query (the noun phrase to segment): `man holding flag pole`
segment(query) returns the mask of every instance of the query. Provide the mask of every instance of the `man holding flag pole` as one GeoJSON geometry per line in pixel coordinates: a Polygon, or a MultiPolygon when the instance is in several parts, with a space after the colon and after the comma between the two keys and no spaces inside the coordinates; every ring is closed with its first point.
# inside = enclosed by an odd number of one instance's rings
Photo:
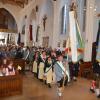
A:
{"type": "MultiPolygon", "coordinates": [[[[84,42],[81,36],[80,30],[77,19],[76,8],[75,4],[73,1],[69,14],[69,20],[70,32],[69,36],[70,40],[70,45],[71,51],[70,49],[71,56],[70,54],[73,65],[73,79],[76,80],[77,75],[78,77],[79,65],[79,60],[82,59],[83,55],[82,57],[83,53],[84,45],[84,42]]],[[[68,53],[69,55],[69,52],[68,53]]]]}
{"type": "MultiPolygon", "coordinates": [[[[74,69],[75,75],[76,77],[77,75],[75,74],[78,74],[78,70],[76,70],[79,66],[77,65],[79,64],[77,64],[80,59],[80,57],[78,60],[78,56],[81,54],[83,53],[83,47],[84,49],[83,41],[81,37],[78,24],[76,20],[76,11],[75,13],[76,7],[74,2],[73,2],[70,9],[69,16],[69,28],[70,26],[69,30],[70,29],[69,35],[70,45],[70,49],[71,49],[69,52],[69,47],[67,48],[68,50],[68,55],[71,54],[70,57],[71,55],[71,60],[73,64],[73,66],[75,70],[74,69]],[[79,53],[79,55],[77,54],[79,53]]],[[[55,64],[54,69],[56,77],[57,82],[58,92],[59,99],[61,99],[63,91],[64,91],[64,86],[66,83],[67,82],[68,82],[70,77],[68,71],[67,71],[65,66],[63,65],[62,60],[62,58],[63,60],[62,55],[58,55],[58,60],[55,64]]]]}
{"type": "Polygon", "coordinates": [[[64,90],[64,86],[66,86],[66,85],[69,80],[69,76],[68,71],[67,71],[65,66],[63,64],[63,58],[62,53],[58,51],[57,54],[57,61],[54,66],[54,70],[56,78],[57,84],[57,93],[59,97],[59,99],[61,99],[63,90],[64,90]]]}

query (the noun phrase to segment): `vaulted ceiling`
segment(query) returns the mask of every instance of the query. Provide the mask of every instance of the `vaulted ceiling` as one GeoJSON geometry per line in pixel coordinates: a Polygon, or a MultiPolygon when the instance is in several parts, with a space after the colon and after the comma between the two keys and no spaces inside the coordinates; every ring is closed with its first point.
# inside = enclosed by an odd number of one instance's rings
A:
{"type": "Polygon", "coordinates": [[[0,0],[0,2],[2,2],[4,4],[9,4],[17,6],[21,6],[19,7],[24,8],[25,5],[28,4],[28,0],[0,0]]]}

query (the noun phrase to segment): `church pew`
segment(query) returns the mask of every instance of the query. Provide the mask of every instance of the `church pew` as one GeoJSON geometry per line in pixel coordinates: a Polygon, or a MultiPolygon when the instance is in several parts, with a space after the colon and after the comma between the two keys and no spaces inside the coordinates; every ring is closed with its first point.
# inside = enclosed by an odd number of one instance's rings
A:
{"type": "Polygon", "coordinates": [[[0,77],[0,97],[10,96],[20,94],[22,94],[23,80],[22,76],[20,75],[16,75],[12,76],[4,76],[0,77]]]}
{"type": "Polygon", "coordinates": [[[80,67],[79,76],[84,77],[85,75],[86,72],[87,74],[87,78],[89,79],[93,77],[92,66],[92,62],[84,62],[80,64],[80,67]]]}

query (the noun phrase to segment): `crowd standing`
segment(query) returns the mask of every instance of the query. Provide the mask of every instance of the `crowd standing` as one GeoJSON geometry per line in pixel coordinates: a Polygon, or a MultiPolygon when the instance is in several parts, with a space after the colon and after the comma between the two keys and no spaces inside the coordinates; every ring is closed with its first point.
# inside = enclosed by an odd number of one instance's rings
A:
{"type": "MultiPolygon", "coordinates": [[[[26,69],[31,70],[29,71],[33,72],[34,76],[49,87],[50,88],[52,87],[52,83],[57,83],[58,91],[58,95],[61,96],[62,96],[62,88],[68,84],[72,81],[77,81],[77,80],[79,69],[80,62],[81,64],[83,60],[81,58],[80,60],[76,62],[72,62],[71,57],[68,53],[69,52],[63,51],[65,50],[61,51],[60,49],[56,49],[40,47],[28,47],[20,46],[10,45],[8,46],[1,46],[0,49],[0,76],[15,75],[15,71],[16,72],[14,68],[13,63],[11,60],[7,60],[10,58],[17,59],[21,59],[25,60],[26,64],[26,69]]],[[[98,87],[99,92],[97,92],[97,97],[100,97],[100,93],[99,84],[98,87]]],[[[100,70],[100,66],[98,62],[98,65],[94,65],[97,66],[98,66],[99,70],[100,70]]],[[[94,90],[92,88],[89,90],[94,91],[98,89],[97,88],[94,90]]],[[[100,71],[98,73],[99,77],[100,75],[100,71]]],[[[94,73],[97,73],[98,69],[97,71],[94,73]]],[[[94,71],[94,66],[93,69],[94,71]]]]}

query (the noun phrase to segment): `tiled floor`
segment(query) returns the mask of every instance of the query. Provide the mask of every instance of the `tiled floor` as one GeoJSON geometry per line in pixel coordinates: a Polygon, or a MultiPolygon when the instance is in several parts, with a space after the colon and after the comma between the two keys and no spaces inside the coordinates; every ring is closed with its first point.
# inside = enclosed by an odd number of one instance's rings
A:
{"type": "MultiPolygon", "coordinates": [[[[22,95],[12,96],[13,97],[0,98],[0,100],[59,100],[56,92],[56,86],[53,85],[51,89],[49,88],[41,82],[32,76],[34,75],[30,73],[28,73],[24,76],[23,93],[22,95]]],[[[69,86],[65,87],[64,93],[63,94],[63,98],[60,100],[100,100],[96,98],[95,94],[93,94],[89,91],[90,81],[85,79],[79,78],[77,82],[75,82],[69,86]]]]}

